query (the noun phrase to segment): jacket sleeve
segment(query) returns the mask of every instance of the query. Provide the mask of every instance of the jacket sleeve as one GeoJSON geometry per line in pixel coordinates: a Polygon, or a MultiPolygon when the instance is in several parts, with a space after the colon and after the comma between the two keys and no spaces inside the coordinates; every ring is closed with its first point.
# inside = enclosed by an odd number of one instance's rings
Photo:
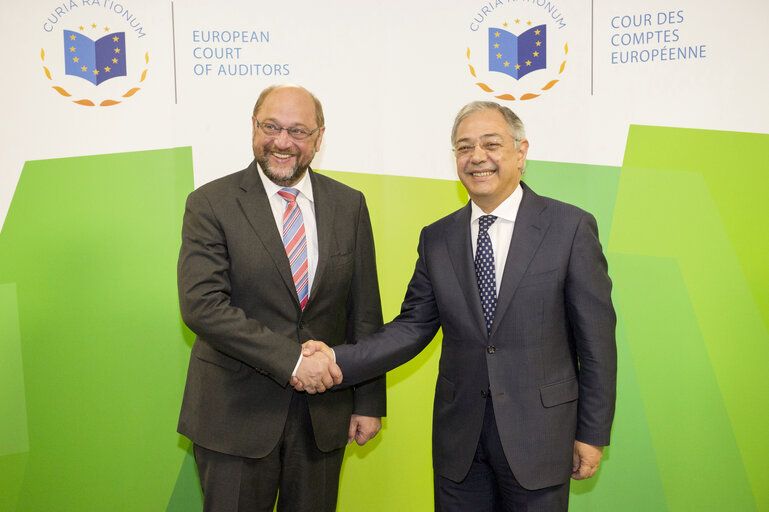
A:
{"type": "Polygon", "coordinates": [[[242,362],[274,380],[282,386],[287,386],[301,351],[301,346],[294,340],[274,332],[257,320],[247,317],[244,310],[231,304],[231,289],[229,255],[225,233],[208,198],[201,188],[190,194],[187,200],[182,229],[182,241],[177,270],[180,309],[183,321],[198,337],[215,350],[242,362]]]}
{"type": "Polygon", "coordinates": [[[419,256],[402,305],[400,314],[376,333],[365,338],[355,345],[335,346],[337,361],[344,375],[343,385],[354,384],[388,371],[408,361],[421,352],[434,337],[440,326],[439,314],[425,258],[424,229],[419,240],[419,256]]]}
{"type": "Polygon", "coordinates": [[[567,312],[579,363],[579,394],[578,419],[576,439],[585,443],[597,446],[609,445],[611,426],[614,418],[616,392],[617,355],[615,337],[616,318],[611,298],[612,283],[608,275],[607,264],[600,245],[596,221],[592,215],[585,213],[578,224],[572,245],[565,287],[567,312]]]}

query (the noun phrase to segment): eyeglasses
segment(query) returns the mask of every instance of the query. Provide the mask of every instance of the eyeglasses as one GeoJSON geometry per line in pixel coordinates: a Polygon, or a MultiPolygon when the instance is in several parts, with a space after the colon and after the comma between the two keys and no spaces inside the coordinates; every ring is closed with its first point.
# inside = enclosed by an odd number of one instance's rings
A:
{"type": "Polygon", "coordinates": [[[260,123],[257,119],[255,122],[256,126],[260,128],[265,135],[270,136],[278,137],[284,129],[291,138],[298,141],[306,139],[313,134],[318,131],[321,127],[315,129],[310,131],[304,128],[294,127],[286,128],[271,122],[260,123]]]}
{"type": "MultiPolygon", "coordinates": [[[[505,145],[504,141],[494,138],[489,139],[484,139],[474,143],[466,142],[461,143],[453,149],[457,158],[470,156],[475,150],[476,146],[480,147],[485,153],[495,153],[501,150],[505,145]]],[[[514,143],[517,145],[520,141],[520,139],[514,139],[514,143]]]]}

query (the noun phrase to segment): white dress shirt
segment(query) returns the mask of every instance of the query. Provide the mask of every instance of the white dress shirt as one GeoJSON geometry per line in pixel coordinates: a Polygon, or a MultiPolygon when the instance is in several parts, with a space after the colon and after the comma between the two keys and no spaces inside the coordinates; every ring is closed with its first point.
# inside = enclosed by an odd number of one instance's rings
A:
{"type": "Polygon", "coordinates": [[[487,214],[471,200],[471,235],[473,258],[475,257],[479,227],[479,217],[486,215],[493,215],[498,218],[489,228],[488,232],[490,239],[494,256],[496,289],[497,297],[499,294],[500,286],[513,234],[515,222],[523,195],[522,187],[518,185],[511,195],[506,198],[493,212],[487,214]]]}

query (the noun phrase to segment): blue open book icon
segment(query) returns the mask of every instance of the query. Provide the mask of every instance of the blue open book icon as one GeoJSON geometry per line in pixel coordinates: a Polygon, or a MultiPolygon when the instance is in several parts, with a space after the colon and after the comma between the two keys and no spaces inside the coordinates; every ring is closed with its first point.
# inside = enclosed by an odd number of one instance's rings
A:
{"type": "Polygon", "coordinates": [[[498,28],[489,28],[488,36],[489,42],[489,71],[495,71],[504,73],[516,79],[520,78],[533,71],[546,68],[546,25],[542,24],[529,29],[517,36],[511,32],[498,28]]]}
{"type": "Polygon", "coordinates": [[[97,86],[108,79],[121,76],[126,76],[126,57],[125,32],[117,32],[106,35],[95,41],[80,33],[64,29],[65,74],[80,77],[91,82],[97,86]]]}

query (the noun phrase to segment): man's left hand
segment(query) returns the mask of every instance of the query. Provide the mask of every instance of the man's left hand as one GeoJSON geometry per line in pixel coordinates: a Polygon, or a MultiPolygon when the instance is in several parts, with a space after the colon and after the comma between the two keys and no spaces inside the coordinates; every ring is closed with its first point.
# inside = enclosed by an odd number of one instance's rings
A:
{"type": "Polygon", "coordinates": [[[573,452],[573,464],[571,477],[576,480],[580,480],[589,478],[593,476],[598,468],[602,456],[603,450],[603,446],[595,446],[580,442],[575,440],[573,452]]]}
{"type": "Polygon", "coordinates": [[[348,434],[348,444],[352,443],[354,439],[358,445],[363,445],[377,434],[381,428],[381,419],[378,417],[371,417],[352,414],[348,434]]]}

